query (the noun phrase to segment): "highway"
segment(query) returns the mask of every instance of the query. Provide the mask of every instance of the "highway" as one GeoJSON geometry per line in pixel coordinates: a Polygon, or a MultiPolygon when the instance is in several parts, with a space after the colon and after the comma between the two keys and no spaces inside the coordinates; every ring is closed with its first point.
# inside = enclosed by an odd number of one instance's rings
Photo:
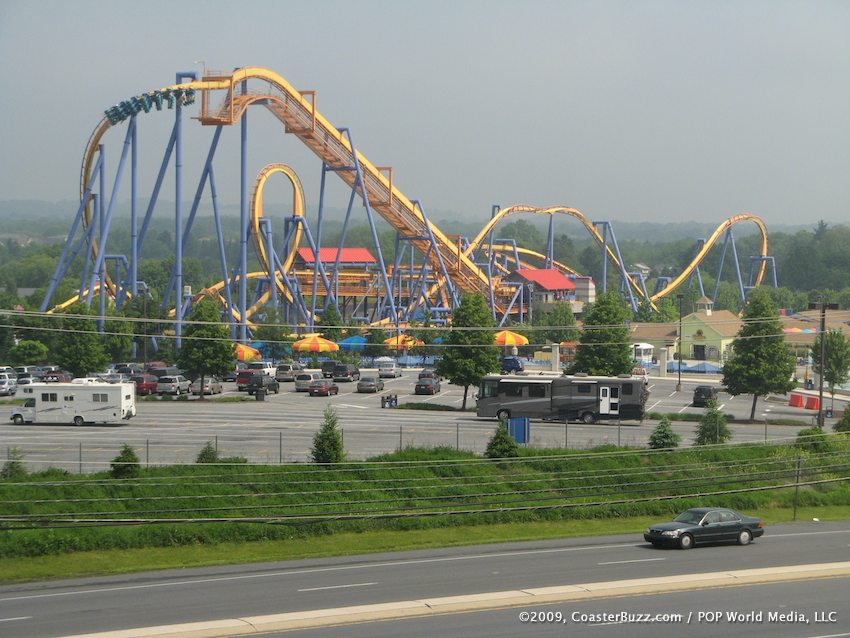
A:
{"type": "MultiPolygon", "coordinates": [[[[495,426],[495,420],[478,419],[470,412],[381,409],[381,396],[397,394],[400,402],[425,402],[460,408],[464,389],[445,383],[437,396],[417,396],[412,393],[418,371],[408,369],[402,377],[388,380],[382,394],[357,394],[355,383],[340,383],[340,395],[331,397],[309,397],[306,393],[294,391],[292,383],[281,383],[281,394],[267,396],[265,401],[240,402],[147,400],[137,402],[138,416],[121,426],[19,425],[9,423],[10,405],[0,405],[0,447],[18,448],[32,471],[53,465],[74,472],[90,472],[105,469],[125,442],[133,446],[144,464],[191,463],[208,440],[217,444],[222,456],[242,456],[255,463],[304,462],[309,456],[313,436],[322,422],[322,412],[328,404],[336,407],[348,457],[354,461],[408,446],[448,446],[482,454],[495,426]]],[[[591,447],[603,444],[644,447],[656,422],[582,425],[534,421],[531,430],[532,447],[591,447]]],[[[676,377],[651,378],[647,411],[698,414],[704,409],[690,407],[694,387],[706,379],[684,378],[682,392],[675,391],[676,377]]],[[[732,424],[733,442],[742,442],[794,438],[801,426],[766,426],[762,424],[732,424]]],[[[817,412],[789,406],[784,396],[758,402],[757,418],[789,418],[812,422],[817,412]]],[[[722,411],[742,418],[749,417],[751,396],[734,397],[720,393],[722,411]]],[[[693,441],[696,423],[681,423],[673,426],[682,437],[682,446],[693,441]]],[[[235,384],[229,383],[223,396],[237,396],[235,384]]],[[[470,388],[467,407],[474,407],[474,388],[470,388]]],[[[835,410],[844,409],[839,400],[835,410]]]]}
{"type": "MultiPolygon", "coordinates": [[[[182,570],[132,575],[0,586],[0,626],[4,638],[32,638],[215,620],[382,603],[630,579],[842,561],[850,561],[850,525],[846,522],[810,522],[768,527],[765,536],[746,548],[735,545],[699,547],[689,551],[654,549],[636,535],[556,540],[326,559],[182,570]]],[[[469,622],[476,632],[456,635],[484,635],[477,623],[489,623],[490,613],[439,622],[469,622]]],[[[520,630],[515,611],[501,622],[500,630],[520,630]]],[[[663,610],[645,599],[637,605],[647,611],[663,610]]],[[[842,621],[847,628],[846,591],[843,587],[842,621]]],[[[417,635],[404,628],[383,635],[417,635]]],[[[327,634],[321,632],[308,635],[355,635],[345,633],[327,634]]],[[[693,604],[693,610],[715,608],[693,604]]],[[[819,635],[814,631],[799,635],[819,635]]]]}

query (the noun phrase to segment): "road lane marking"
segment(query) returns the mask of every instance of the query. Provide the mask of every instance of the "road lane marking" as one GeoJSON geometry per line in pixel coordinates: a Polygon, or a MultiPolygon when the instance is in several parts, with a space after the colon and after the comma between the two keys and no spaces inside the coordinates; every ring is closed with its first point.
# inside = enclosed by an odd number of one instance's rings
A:
{"type": "Polygon", "coordinates": [[[339,589],[355,587],[359,587],[377,585],[377,582],[368,582],[364,583],[360,583],[344,585],[329,586],[310,588],[298,589],[297,592],[308,592],[326,590],[339,589]]]}
{"type": "Polygon", "coordinates": [[[0,622],[6,622],[17,621],[31,619],[33,618],[31,616],[27,616],[25,617],[20,617],[4,618],[0,618],[0,622]]]}
{"type": "Polygon", "coordinates": [[[356,405],[348,404],[337,404],[338,406],[343,407],[347,407],[359,409],[366,409],[369,407],[367,406],[356,405]]]}
{"type": "MultiPolygon", "coordinates": [[[[617,544],[554,548],[533,550],[521,550],[509,552],[477,554],[381,562],[351,565],[333,566],[295,570],[284,570],[265,573],[193,579],[173,582],[149,583],[141,585],[134,585],[98,588],[83,590],[28,595],[0,598],[0,603],[21,600],[40,599],[78,595],[99,594],[105,592],[148,589],[234,581],[340,571],[350,571],[374,568],[395,567],[434,563],[524,556],[546,554],[643,547],[644,543],[629,542],[617,544]]],[[[803,536],[841,534],[850,533],[850,529],[778,534],[771,534],[769,539],[803,536]]]]}
{"type": "Polygon", "coordinates": [[[602,562],[596,564],[598,565],[610,565],[632,563],[636,563],[658,561],[662,561],[667,559],[664,558],[652,558],[648,559],[642,559],[628,560],[618,561],[602,562]]]}

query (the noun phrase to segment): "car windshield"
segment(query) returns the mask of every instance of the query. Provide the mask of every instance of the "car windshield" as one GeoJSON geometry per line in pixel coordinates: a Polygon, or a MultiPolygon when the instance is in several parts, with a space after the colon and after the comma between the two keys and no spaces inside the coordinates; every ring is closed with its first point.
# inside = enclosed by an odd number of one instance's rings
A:
{"type": "Polygon", "coordinates": [[[678,522],[694,524],[698,524],[703,517],[704,513],[699,511],[693,510],[687,510],[677,516],[674,520],[674,522],[678,522]]]}

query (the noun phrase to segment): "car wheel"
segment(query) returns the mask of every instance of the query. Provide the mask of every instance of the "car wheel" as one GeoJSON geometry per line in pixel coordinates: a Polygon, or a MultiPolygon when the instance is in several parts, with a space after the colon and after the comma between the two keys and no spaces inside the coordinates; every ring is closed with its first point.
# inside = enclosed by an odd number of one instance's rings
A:
{"type": "Polygon", "coordinates": [[[496,416],[499,421],[504,421],[510,418],[510,412],[507,410],[502,409],[502,410],[497,411],[496,416]]]}
{"type": "Polygon", "coordinates": [[[581,415],[581,421],[585,424],[593,424],[595,420],[594,414],[590,412],[586,412],[581,415]]]}
{"type": "Polygon", "coordinates": [[[24,422],[23,416],[19,414],[15,414],[13,418],[13,423],[16,425],[22,425],[24,422]]]}
{"type": "Polygon", "coordinates": [[[680,549],[687,550],[692,548],[694,543],[693,537],[689,534],[683,534],[679,540],[679,545],[680,549]]]}
{"type": "Polygon", "coordinates": [[[82,426],[84,423],[83,417],[82,417],[78,415],[74,417],[73,422],[75,426],[82,426]]]}
{"type": "Polygon", "coordinates": [[[744,529],[739,533],[738,538],[738,544],[743,546],[749,544],[752,540],[752,534],[748,529],[744,529]]]}
{"type": "Polygon", "coordinates": [[[181,395],[181,391],[180,388],[177,388],[175,392],[175,396],[179,397],[181,395]]]}

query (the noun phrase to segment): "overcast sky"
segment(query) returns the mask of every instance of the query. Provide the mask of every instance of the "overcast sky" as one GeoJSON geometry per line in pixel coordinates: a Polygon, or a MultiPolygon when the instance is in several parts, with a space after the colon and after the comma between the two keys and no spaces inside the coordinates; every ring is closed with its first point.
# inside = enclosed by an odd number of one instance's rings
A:
{"type": "MultiPolygon", "coordinates": [[[[105,108],[131,96],[173,83],[176,71],[206,68],[226,70],[241,66],[264,66],[281,74],[297,88],[318,90],[318,108],[336,127],[350,127],[357,147],[375,164],[394,166],[396,186],[434,212],[456,211],[460,217],[484,218],[493,204],[572,205],[594,219],[717,222],[745,210],[759,215],[769,224],[850,221],[850,2],[839,0],[460,1],[184,1],[0,0],[0,199],[78,200],[81,152],[105,108]]],[[[262,108],[249,112],[250,175],[271,161],[291,163],[302,177],[311,206],[317,201],[320,162],[262,108]]],[[[173,118],[165,112],[139,115],[143,192],[149,194],[173,118]]],[[[225,203],[238,203],[238,127],[232,127],[215,163],[220,197],[225,203]]],[[[187,119],[186,193],[193,194],[212,130],[187,119]]],[[[107,136],[107,158],[114,161],[121,152],[123,125],[107,136]]],[[[268,199],[287,199],[284,185],[274,185],[268,199]]]]}

